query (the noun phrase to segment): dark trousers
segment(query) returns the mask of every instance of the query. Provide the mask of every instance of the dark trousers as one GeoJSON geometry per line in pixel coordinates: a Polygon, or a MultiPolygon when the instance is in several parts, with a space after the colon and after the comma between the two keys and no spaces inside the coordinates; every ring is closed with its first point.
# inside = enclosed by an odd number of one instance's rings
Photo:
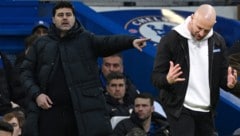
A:
{"type": "Polygon", "coordinates": [[[210,112],[199,112],[190,110],[186,108],[183,108],[182,112],[179,118],[176,118],[170,115],[168,115],[168,119],[170,126],[170,130],[172,134],[172,136],[215,136],[215,130],[214,125],[213,118],[210,112]]]}
{"type": "Polygon", "coordinates": [[[43,110],[40,112],[39,125],[39,136],[78,136],[76,121],[73,110],[71,109],[72,110],[61,108],[54,108],[47,110],[43,110]]]}

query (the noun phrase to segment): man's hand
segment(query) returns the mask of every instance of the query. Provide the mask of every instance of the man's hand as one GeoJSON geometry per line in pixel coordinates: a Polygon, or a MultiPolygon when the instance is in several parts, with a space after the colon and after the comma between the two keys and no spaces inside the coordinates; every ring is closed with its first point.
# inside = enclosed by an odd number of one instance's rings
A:
{"type": "Polygon", "coordinates": [[[44,110],[51,108],[53,103],[49,97],[45,94],[41,93],[43,94],[39,94],[41,95],[37,96],[36,101],[37,105],[43,109],[46,109],[44,110]]]}
{"type": "Polygon", "coordinates": [[[237,80],[237,70],[236,70],[229,66],[228,69],[227,84],[227,85],[230,89],[234,88],[235,84],[236,86],[237,80]]]}
{"type": "Polygon", "coordinates": [[[181,81],[185,81],[185,78],[179,78],[179,77],[183,72],[182,73],[181,68],[179,64],[174,65],[174,64],[171,60],[170,62],[170,67],[168,73],[166,77],[169,84],[171,84],[181,81]]]}
{"type": "Polygon", "coordinates": [[[143,49],[146,45],[146,41],[151,40],[148,38],[144,38],[140,39],[135,39],[133,42],[133,44],[134,48],[138,49],[141,53],[142,51],[142,47],[143,49]]]}

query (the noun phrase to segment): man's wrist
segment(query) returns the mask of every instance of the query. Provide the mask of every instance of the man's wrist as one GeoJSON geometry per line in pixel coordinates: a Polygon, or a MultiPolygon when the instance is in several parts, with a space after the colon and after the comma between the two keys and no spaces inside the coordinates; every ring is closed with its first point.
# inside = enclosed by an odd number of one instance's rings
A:
{"type": "Polygon", "coordinates": [[[42,93],[38,91],[39,92],[34,93],[32,97],[32,99],[35,103],[36,102],[36,98],[42,93]]]}

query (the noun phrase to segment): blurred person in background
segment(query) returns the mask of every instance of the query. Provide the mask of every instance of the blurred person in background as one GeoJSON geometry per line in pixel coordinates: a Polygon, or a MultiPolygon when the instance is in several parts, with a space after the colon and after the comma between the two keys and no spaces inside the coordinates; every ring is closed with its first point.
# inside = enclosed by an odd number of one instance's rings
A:
{"type": "Polygon", "coordinates": [[[7,122],[13,126],[13,135],[11,136],[22,136],[22,131],[25,119],[25,116],[23,112],[19,111],[13,111],[8,113],[7,113],[3,116],[2,120],[6,122],[7,122]]]}
{"type": "MultiPolygon", "coordinates": [[[[230,66],[237,70],[238,80],[240,79],[239,75],[240,77],[240,40],[236,40],[238,41],[235,41],[233,45],[228,49],[228,59],[230,66]]],[[[231,93],[235,94],[234,95],[240,98],[240,91],[235,91],[231,93]]]]}
{"type": "Polygon", "coordinates": [[[48,34],[49,24],[46,22],[42,20],[38,20],[40,21],[36,22],[32,29],[32,31],[31,35],[34,35],[43,36],[48,34]]]}
{"type": "Polygon", "coordinates": [[[13,129],[12,125],[6,122],[0,120],[0,136],[13,136],[13,129]]]}
{"type": "Polygon", "coordinates": [[[117,53],[110,56],[104,57],[102,58],[102,62],[100,76],[102,85],[105,89],[106,85],[106,77],[107,77],[109,73],[113,72],[117,72],[121,73],[125,75],[126,79],[126,93],[131,101],[132,104],[133,102],[135,97],[139,92],[139,91],[132,82],[127,75],[124,74],[124,71],[123,57],[121,53],[117,53]]]}
{"type": "Polygon", "coordinates": [[[0,116],[2,116],[6,113],[11,111],[14,109],[19,107],[19,103],[17,103],[21,96],[17,95],[19,94],[18,90],[14,88],[14,79],[16,75],[15,75],[13,71],[13,67],[10,61],[7,57],[3,52],[0,52],[0,116]]]}
{"type": "Polygon", "coordinates": [[[24,51],[16,55],[16,59],[14,63],[14,67],[13,69],[14,75],[15,75],[13,80],[14,90],[16,90],[17,94],[15,94],[19,99],[17,100],[17,104],[19,104],[25,111],[26,113],[27,109],[27,106],[29,102],[28,93],[26,89],[24,88],[23,87],[20,81],[20,67],[24,59],[26,54],[27,54],[29,49],[40,36],[44,36],[48,34],[48,31],[49,25],[47,22],[40,20],[36,22],[33,27],[30,35],[26,37],[24,43],[25,43],[25,47],[24,51]]]}
{"type": "Polygon", "coordinates": [[[141,93],[137,95],[134,101],[134,109],[129,119],[124,119],[118,123],[114,129],[112,136],[124,136],[134,130],[131,129],[135,129],[138,128],[144,131],[147,136],[170,136],[169,125],[165,117],[162,116],[156,112],[154,112],[154,107],[153,105],[154,99],[152,95],[147,93],[141,93]]]}

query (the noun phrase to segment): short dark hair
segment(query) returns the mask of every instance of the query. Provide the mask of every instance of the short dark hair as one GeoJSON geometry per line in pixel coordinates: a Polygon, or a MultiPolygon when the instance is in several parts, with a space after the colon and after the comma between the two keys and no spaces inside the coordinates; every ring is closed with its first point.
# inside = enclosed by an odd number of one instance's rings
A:
{"type": "Polygon", "coordinates": [[[123,66],[123,55],[121,53],[117,53],[112,55],[104,57],[103,58],[102,60],[104,61],[104,58],[111,57],[119,57],[120,58],[122,62],[121,62],[123,66]]]}
{"type": "Polygon", "coordinates": [[[107,82],[107,84],[108,86],[110,82],[114,79],[123,79],[126,85],[126,78],[124,74],[119,72],[112,72],[108,74],[106,78],[107,82]]]}
{"type": "Polygon", "coordinates": [[[56,13],[56,10],[62,8],[68,8],[72,9],[73,14],[75,17],[75,10],[72,4],[70,3],[72,2],[64,1],[59,1],[58,3],[57,1],[52,11],[52,16],[54,17],[56,13]]]}
{"type": "Polygon", "coordinates": [[[146,99],[150,99],[150,103],[153,107],[154,100],[153,96],[149,93],[139,93],[141,94],[137,94],[137,97],[136,95],[135,99],[140,98],[146,99]]]}
{"type": "Polygon", "coordinates": [[[24,124],[25,120],[25,116],[24,112],[19,110],[20,111],[13,111],[5,114],[2,119],[3,121],[7,122],[14,118],[16,118],[19,124],[19,127],[22,128],[24,124]]]}
{"type": "Polygon", "coordinates": [[[110,56],[117,56],[122,59],[123,59],[123,55],[121,53],[117,53],[110,56]]]}
{"type": "Polygon", "coordinates": [[[0,131],[6,131],[12,133],[13,133],[13,126],[10,124],[1,120],[0,123],[0,131]]]}

